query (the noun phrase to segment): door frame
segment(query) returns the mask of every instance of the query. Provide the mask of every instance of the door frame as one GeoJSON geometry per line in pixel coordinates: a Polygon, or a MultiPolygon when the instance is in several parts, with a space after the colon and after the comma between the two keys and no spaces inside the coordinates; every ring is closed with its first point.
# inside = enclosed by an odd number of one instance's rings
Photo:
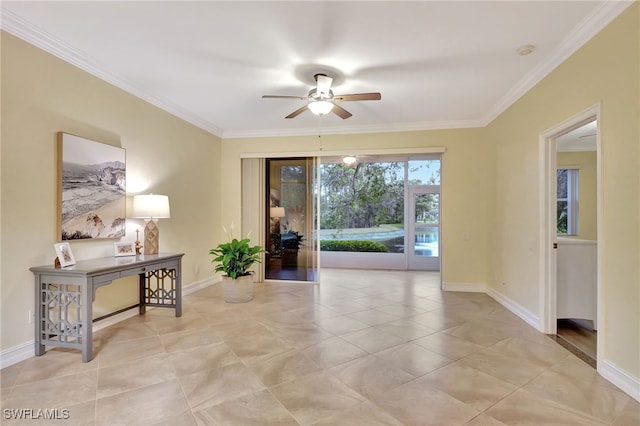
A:
{"type": "Polygon", "coordinates": [[[408,185],[408,196],[406,196],[408,212],[405,219],[406,229],[405,238],[406,242],[405,247],[405,252],[408,270],[431,270],[441,272],[441,266],[442,240],[441,236],[442,232],[441,219],[442,206],[441,197],[441,185],[408,185]],[[415,253],[415,195],[422,194],[438,194],[438,256],[421,258],[417,257],[415,253]],[[430,269],[435,264],[437,264],[437,269],[430,269]]]}
{"type": "Polygon", "coordinates": [[[598,337],[597,342],[597,360],[601,359],[606,326],[603,321],[602,314],[602,296],[603,269],[602,265],[604,249],[602,218],[603,209],[602,178],[601,103],[597,103],[591,107],[573,116],[541,133],[539,138],[540,190],[540,232],[539,239],[540,261],[540,320],[539,329],[543,332],[549,334],[557,334],[557,313],[556,250],[553,245],[557,243],[557,212],[556,199],[557,177],[556,138],[589,122],[597,119],[596,138],[597,151],[596,155],[597,193],[597,269],[596,283],[598,337]]]}

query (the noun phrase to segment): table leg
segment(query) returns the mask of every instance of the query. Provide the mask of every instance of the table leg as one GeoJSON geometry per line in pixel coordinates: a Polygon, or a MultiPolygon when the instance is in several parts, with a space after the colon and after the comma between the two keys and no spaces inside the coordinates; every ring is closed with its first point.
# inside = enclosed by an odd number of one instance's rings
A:
{"type": "Polygon", "coordinates": [[[175,295],[176,293],[175,300],[175,317],[182,317],[182,296],[181,273],[181,267],[179,263],[175,270],[175,277],[176,283],[175,281],[176,290],[175,295]]]}
{"type": "Polygon", "coordinates": [[[147,284],[146,273],[141,273],[143,274],[139,274],[139,313],[140,315],[145,314],[146,310],[146,302],[145,304],[146,298],[146,289],[147,284]]]}
{"type": "Polygon", "coordinates": [[[45,308],[42,302],[43,297],[42,284],[40,277],[38,274],[35,279],[35,322],[35,356],[42,356],[45,352],[45,345],[41,344],[42,340],[42,336],[44,332],[43,317],[43,311],[45,308]]]}
{"type": "Polygon", "coordinates": [[[93,317],[92,313],[93,295],[94,289],[92,283],[87,282],[84,290],[82,293],[82,298],[81,317],[82,323],[80,327],[82,354],[82,361],[87,362],[91,361],[93,357],[92,338],[92,331],[93,317]]]}

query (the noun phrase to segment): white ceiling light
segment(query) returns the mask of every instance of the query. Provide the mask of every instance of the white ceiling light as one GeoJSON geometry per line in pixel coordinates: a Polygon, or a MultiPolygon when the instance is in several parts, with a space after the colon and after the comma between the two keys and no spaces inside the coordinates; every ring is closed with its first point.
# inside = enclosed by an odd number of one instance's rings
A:
{"type": "Polygon", "coordinates": [[[342,160],[345,164],[350,165],[354,164],[356,161],[356,157],[354,156],[344,156],[342,160]]]}
{"type": "Polygon", "coordinates": [[[308,107],[311,112],[316,115],[322,116],[327,114],[332,111],[334,104],[331,102],[324,100],[314,101],[309,103],[308,107]]]}

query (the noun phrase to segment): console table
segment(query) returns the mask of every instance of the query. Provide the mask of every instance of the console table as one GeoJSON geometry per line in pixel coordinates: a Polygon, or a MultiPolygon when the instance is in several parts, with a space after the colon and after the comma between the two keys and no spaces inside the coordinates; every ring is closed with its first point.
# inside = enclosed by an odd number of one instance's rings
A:
{"type": "Polygon", "coordinates": [[[83,362],[88,362],[93,358],[92,335],[93,312],[92,304],[95,300],[96,290],[100,287],[111,284],[113,280],[134,275],[139,275],[139,292],[140,296],[139,313],[144,315],[146,306],[174,308],[176,317],[180,317],[182,312],[181,263],[183,253],[163,253],[152,255],[140,255],[128,257],[108,257],[78,261],[75,265],[62,268],[51,266],[30,267],[35,276],[35,354],[39,356],[45,354],[45,345],[67,347],[81,349],[83,362]]]}

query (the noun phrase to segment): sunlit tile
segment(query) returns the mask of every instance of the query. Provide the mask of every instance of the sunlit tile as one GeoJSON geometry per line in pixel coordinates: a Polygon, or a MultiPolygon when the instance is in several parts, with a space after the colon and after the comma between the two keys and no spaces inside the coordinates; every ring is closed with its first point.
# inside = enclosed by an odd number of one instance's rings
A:
{"type": "Polygon", "coordinates": [[[462,358],[476,351],[482,350],[483,346],[465,340],[443,332],[437,332],[417,339],[412,341],[414,343],[446,357],[450,359],[455,360],[462,358]]]}
{"type": "Polygon", "coordinates": [[[515,424],[536,426],[539,425],[564,425],[587,426],[600,426],[608,424],[586,414],[580,412],[569,407],[539,397],[523,389],[519,389],[487,410],[485,414],[506,424],[515,424]]]}
{"type": "Polygon", "coordinates": [[[344,315],[316,320],[315,323],[323,329],[335,335],[339,335],[363,329],[369,327],[368,325],[363,322],[356,320],[344,315]]]}
{"type": "Polygon", "coordinates": [[[179,377],[178,379],[192,409],[196,411],[263,390],[265,386],[253,372],[241,363],[237,363],[215,369],[204,371],[185,376],[179,377]]]}
{"type": "Polygon", "coordinates": [[[422,382],[440,390],[457,399],[475,408],[480,411],[483,411],[508,395],[516,389],[515,386],[472,368],[459,363],[453,363],[421,377],[417,381],[422,382]]]}
{"type": "Polygon", "coordinates": [[[287,382],[320,370],[320,368],[316,363],[296,349],[291,350],[273,355],[272,357],[255,360],[246,364],[261,380],[267,386],[272,386],[287,382]]]}
{"type": "Polygon", "coordinates": [[[169,381],[156,384],[96,400],[96,425],[133,424],[142,423],[151,424],[190,410],[189,406],[180,386],[175,379],[169,381]]]}
{"type": "Polygon", "coordinates": [[[379,426],[402,426],[402,423],[393,417],[392,415],[370,402],[364,402],[351,408],[337,412],[330,416],[313,423],[314,426],[352,426],[356,425],[379,426]]]}
{"type": "Polygon", "coordinates": [[[99,369],[98,371],[97,398],[101,398],[170,380],[176,376],[167,354],[159,354],[159,355],[148,357],[142,362],[135,360],[99,369]]]}
{"type": "Polygon", "coordinates": [[[340,381],[327,373],[316,373],[269,389],[275,396],[297,420],[301,424],[309,424],[327,417],[338,411],[350,408],[365,400],[363,396],[351,389],[340,381]]]}
{"type": "Polygon", "coordinates": [[[425,374],[452,362],[452,360],[422,347],[409,342],[377,353],[376,355],[390,364],[417,377],[421,376],[425,374]]]}
{"type": "Polygon", "coordinates": [[[363,356],[367,356],[367,352],[356,346],[338,337],[325,340],[318,344],[306,348],[303,352],[305,355],[322,367],[327,368],[344,363],[363,356]]]}
{"type": "Polygon", "coordinates": [[[546,371],[527,384],[522,388],[540,397],[566,406],[607,423],[613,422],[620,414],[631,398],[622,391],[609,387],[585,387],[581,381],[575,381],[553,371],[546,371]]]}
{"type": "Polygon", "coordinates": [[[3,409],[31,408],[38,409],[65,407],[85,402],[96,400],[97,378],[97,369],[93,370],[76,374],[56,377],[50,379],[38,381],[12,387],[6,398],[3,397],[2,404],[3,409]]]}
{"type": "Polygon", "coordinates": [[[224,343],[215,343],[207,346],[198,346],[180,351],[176,351],[168,354],[164,368],[170,368],[177,376],[182,376],[202,371],[213,369],[240,362],[240,360],[232,350],[224,343]]]}
{"type": "Polygon", "coordinates": [[[525,360],[513,357],[493,351],[489,349],[475,352],[457,361],[474,368],[508,383],[518,386],[522,386],[533,378],[542,373],[545,369],[544,367],[530,363],[525,360]]]}
{"type": "Polygon", "coordinates": [[[294,418],[270,392],[266,391],[259,391],[259,392],[241,397],[236,399],[226,401],[220,404],[197,411],[194,414],[197,424],[204,425],[257,425],[289,425],[294,426],[298,424],[294,418]]]}
{"type": "Polygon", "coordinates": [[[346,315],[349,317],[358,321],[360,321],[368,325],[373,326],[392,321],[394,321],[400,318],[398,315],[394,315],[382,312],[378,310],[372,309],[367,310],[353,313],[346,315]]]}
{"type": "Polygon", "coordinates": [[[404,318],[402,319],[373,326],[378,330],[392,334],[401,338],[407,341],[412,341],[437,332],[437,331],[404,318]]]}
{"type": "Polygon", "coordinates": [[[430,386],[426,383],[414,380],[385,393],[371,397],[373,401],[381,408],[404,424],[411,425],[461,425],[477,416],[481,412],[474,408],[439,390],[430,386]]]}
{"type": "Polygon", "coordinates": [[[327,371],[339,379],[353,389],[366,396],[378,395],[401,385],[414,379],[414,376],[402,370],[391,365],[386,361],[373,355],[370,355],[336,366],[327,371]]]}
{"type": "Polygon", "coordinates": [[[208,327],[202,327],[200,328],[173,333],[161,335],[160,339],[166,350],[168,352],[180,351],[194,347],[208,345],[221,342],[222,338],[215,334],[212,328],[208,327]]]}
{"type": "Polygon", "coordinates": [[[371,327],[364,329],[344,334],[339,337],[353,344],[370,353],[374,353],[395,346],[405,343],[407,340],[373,327],[371,327]]]}

